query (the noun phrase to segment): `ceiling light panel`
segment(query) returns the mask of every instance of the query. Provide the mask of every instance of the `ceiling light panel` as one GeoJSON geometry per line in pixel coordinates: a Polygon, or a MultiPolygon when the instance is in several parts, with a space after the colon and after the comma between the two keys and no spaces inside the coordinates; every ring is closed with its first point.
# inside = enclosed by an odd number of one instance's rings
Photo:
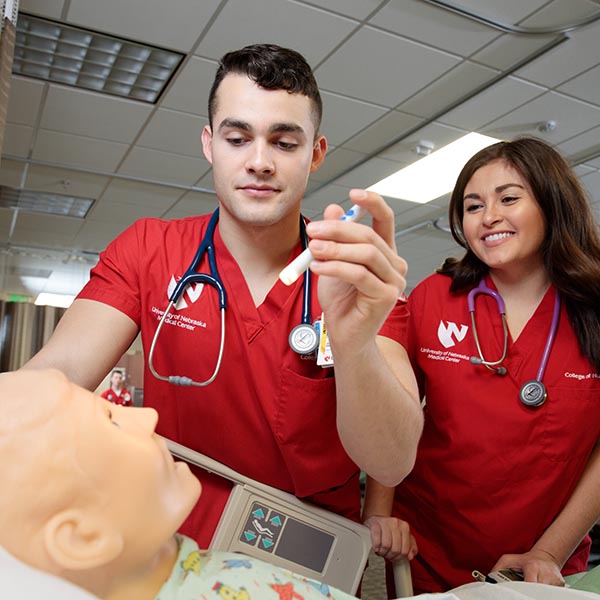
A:
{"type": "Polygon", "coordinates": [[[20,13],[18,17],[13,66],[13,73],[20,75],[73,86],[151,103],[155,103],[185,55],[154,47],[141,45],[127,40],[113,37],[20,13]]]}
{"type": "Polygon", "coordinates": [[[91,199],[58,194],[41,192],[37,191],[11,188],[6,186],[0,186],[0,208],[9,208],[32,212],[44,213],[77,218],[81,219],[85,218],[94,201],[91,199]]]}

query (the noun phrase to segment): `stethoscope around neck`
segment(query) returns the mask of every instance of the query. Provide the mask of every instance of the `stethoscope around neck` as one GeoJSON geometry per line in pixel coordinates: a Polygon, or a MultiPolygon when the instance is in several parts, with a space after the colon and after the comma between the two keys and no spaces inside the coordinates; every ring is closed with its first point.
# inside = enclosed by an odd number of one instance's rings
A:
{"type": "MultiPolygon", "coordinates": [[[[160,320],[152,340],[148,357],[148,367],[153,376],[160,380],[176,385],[203,387],[213,382],[219,372],[222,362],[225,340],[225,314],[227,301],[225,289],[217,268],[214,247],[214,234],[219,217],[218,207],[212,215],[203,238],[190,265],[175,287],[169,298],[169,303],[160,320]],[[158,338],[166,319],[187,288],[191,283],[200,283],[207,284],[215,288],[218,292],[221,321],[221,335],[217,360],[213,373],[206,381],[198,382],[187,376],[179,375],[160,375],[154,367],[153,358],[158,338]],[[208,258],[210,274],[197,272],[198,266],[206,252],[208,258]]],[[[303,303],[301,323],[292,329],[289,336],[289,344],[294,351],[300,354],[308,354],[313,352],[318,345],[318,335],[311,322],[310,300],[311,294],[311,273],[307,269],[304,274],[303,287],[303,303]]],[[[305,221],[301,215],[300,220],[300,234],[303,251],[308,245],[305,221]]]]}
{"type": "MultiPolygon", "coordinates": [[[[488,287],[483,278],[477,286],[470,291],[467,297],[468,309],[471,316],[472,330],[479,357],[470,357],[470,363],[477,365],[482,365],[502,376],[507,375],[507,369],[502,364],[506,357],[508,345],[508,329],[506,319],[506,313],[504,301],[498,292],[488,287]],[[485,360],[482,351],[477,331],[475,319],[475,299],[478,294],[490,295],[496,301],[502,321],[504,343],[502,354],[498,360],[492,361],[485,360]]],[[[535,379],[527,381],[521,385],[519,392],[520,401],[526,406],[532,408],[541,406],[547,399],[547,390],[542,380],[546,369],[551,349],[557,332],[560,315],[561,301],[559,293],[556,289],[552,321],[540,364],[535,379]]]]}

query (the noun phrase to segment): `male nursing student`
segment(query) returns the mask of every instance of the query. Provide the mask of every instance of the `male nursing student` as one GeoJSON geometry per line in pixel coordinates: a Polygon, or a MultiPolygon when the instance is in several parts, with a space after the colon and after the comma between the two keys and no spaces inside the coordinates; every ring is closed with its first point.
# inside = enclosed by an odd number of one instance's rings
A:
{"type": "Polygon", "coordinates": [[[132,396],[128,389],[124,387],[123,382],[124,377],[122,371],[118,370],[113,370],[110,379],[110,388],[101,393],[101,396],[106,399],[115,404],[118,404],[126,406],[132,405],[132,396]]]}
{"type": "MultiPolygon", "coordinates": [[[[396,342],[378,337],[379,329],[405,286],[406,263],[395,253],[393,212],[378,195],[358,190],[350,191],[350,200],[366,208],[373,218],[373,226],[340,222],[341,206],[327,207],[324,220],[306,225],[313,256],[309,305],[313,321],[325,314],[335,368],[317,366],[314,354],[298,355],[287,342],[291,330],[303,321],[303,277],[289,287],[277,279],[282,269],[301,252],[300,209],[308,178],[324,161],[327,140],[318,133],[322,107],[314,76],[301,54],[273,45],[254,45],[223,56],[209,99],[209,124],[202,133],[203,150],[212,166],[220,213],[214,236],[215,262],[226,292],[225,342],[222,363],[214,381],[204,387],[179,387],[155,378],[145,364],[145,404],[158,410],[160,417],[159,433],[219,461],[243,474],[358,521],[360,504],[358,476],[361,468],[385,485],[396,485],[411,469],[422,424],[416,384],[412,373],[401,375],[394,370],[405,350],[396,342]]],[[[169,293],[190,264],[207,229],[210,215],[167,222],[156,219],[139,220],[106,248],[91,275],[91,279],[61,321],[50,341],[25,368],[57,367],[78,384],[93,389],[141,330],[146,360],[160,318],[169,303],[169,293]]],[[[165,321],[152,360],[158,374],[188,376],[201,383],[210,378],[217,363],[222,332],[218,293],[209,285],[191,284],[165,321]]],[[[202,472],[203,496],[181,530],[207,548],[230,491],[230,482],[202,472]]],[[[204,256],[196,270],[210,274],[209,259],[204,256]]]]}

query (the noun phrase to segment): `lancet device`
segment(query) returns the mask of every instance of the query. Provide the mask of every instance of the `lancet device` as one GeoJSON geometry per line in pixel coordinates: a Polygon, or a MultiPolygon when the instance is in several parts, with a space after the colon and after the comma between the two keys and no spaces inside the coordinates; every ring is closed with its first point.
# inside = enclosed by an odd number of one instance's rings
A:
{"type": "MultiPolygon", "coordinates": [[[[308,248],[307,248],[280,272],[279,278],[284,284],[289,286],[297,280],[299,276],[307,270],[313,258],[312,254],[308,248]]],[[[355,204],[339,219],[342,221],[350,221],[348,222],[358,221],[366,215],[367,210],[355,204]]]]}

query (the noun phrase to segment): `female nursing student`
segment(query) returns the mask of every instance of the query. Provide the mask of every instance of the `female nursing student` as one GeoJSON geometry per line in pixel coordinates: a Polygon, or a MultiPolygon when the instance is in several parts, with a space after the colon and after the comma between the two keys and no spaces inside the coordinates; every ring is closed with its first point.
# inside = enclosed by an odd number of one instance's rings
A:
{"type": "Polygon", "coordinates": [[[472,157],[461,172],[450,201],[449,213],[453,237],[467,251],[461,260],[447,259],[441,269],[417,286],[406,302],[399,302],[381,333],[404,345],[424,399],[425,427],[413,472],[395,490],[370,482],[363,517],[379,541],[379,553],[389,558],[415,553],[404,523],[384,516],[391,514],[409,523],[419,551],[411,564],[415,591],[440,591],[471,581],[474,568],[482,572],[511,567],[522,570],[526,580],[563,585],[563,575],[585,570],[591,542],[586,534],[600,514],[600,238],[585,196],[570,166],[552,147],[531,137],[492,145],[472,157]],[[469,311],[468,294],[482,282],[485,290],[474,297],[474,324],[469,311]],[[507,324],[506,339],[499,310],[503,299],[507,324]],[[491,293],[500,294],[499,304],[491,293]]]}

